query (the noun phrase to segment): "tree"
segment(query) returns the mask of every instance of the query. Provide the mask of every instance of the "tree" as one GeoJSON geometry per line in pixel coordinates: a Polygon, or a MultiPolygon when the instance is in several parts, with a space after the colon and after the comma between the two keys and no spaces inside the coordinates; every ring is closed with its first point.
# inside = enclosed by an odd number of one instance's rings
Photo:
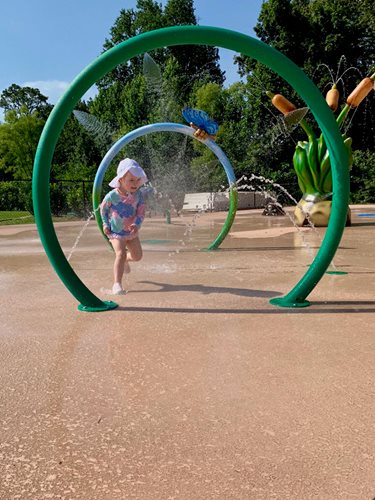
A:
{"type": "MultiPolygon", "coordinates": [[[[155,50],[151,54],[156,63],[160,65],[163,71],[168,67],[168,77],[172,81],[173,96],[180,106],[186,104],[193,89],[197,82],[206,83],[210,81],[222,84],[224,80],[224,75],[219,66],[219,56],[218,51],[215,47],[191,45],[187,46],[169,47],[155,50]]],[[[103,49],[107,50],[115,45],[136,35],[162,27],[189,24],[195,25],[197,22],[194,11],[193,0],[169,0],[163,10],[161,5],[152,0],[138,0],[136,9],[122,9],[110,32],[110,38],[106,39],[103,49]]],[[[130,83],[137,75],[141,75],[143,71],[143,54],[142,54],[119,66],[109,73],[98,83],[99,93],[93,106],[99,118],[108,115],[108,110],[112,110],[112,115],[116,115],[114,108],[124,108],[122,88],[130,83]]],[[[116,125],[120,126],[119,120],[116,125]]]]}
{"type": "MultiPolygon", "coordinates": [[[[103,46],[103,52],[124,41],[141,33],[149,31],[163,27],[163,16],[161,6],[156,2],[152,0],[137,0],[137,10],[131,9],[122,9],[114,24],[110,30],[110,38],[106,39],[103,46]]],[[[104,89],[116,84],[124,85],[130,81],[136,74],[141,72],[142,57],[138,56],[123,64],[119,65],[101,79],[97,84],[99,89],[104,89]]],[[[160,62],[164,60],[162,49],[154,58],[160,62]]]]}
{"type": "Polygon", "coordinates": [[[40,117],[45,118],[47,117],[53,106],[47,103],[48,97],[44,96],[38,89],[30,87],[22,87],[16,84],[12,84],[0,94],[0,107],[4,109],[6,113],[9,111],[14,111],[19,116],[26,114],[30,115],[37,111],[40,117]]]}
{"type": "MultiPolygon", "coordinates": [[[[349,0],[266,0],[262,5],[255,31],[262,41],[282,52],[305,71],[321,91],[323,96],[335,82],[341,94],[341,104],[344,104],[346,98],[363,76],[369,75],[375,62],[375,54],[372,47],[375,34],[373,14],[373,2],[366,0],[359,0],[355,5],[349,0]]],[[[282,131],[282,117],[272,108],[265,94],[266,90],[282,94],[299,107],[304,106],[303,102],[291,87],[278,75],[251,57],[241,56],[237,58],[240,74],[247,77],[246,85],[253,116],[253,141],[260,141],[258,148],[255,143],[249,145],[248,164],[254,165],[255,157],[259,170],[268,176],[282,183],[287,179],[285,166],[291,163],[296,141],[304,138],[301,128],[294,129],[291,135],[286,126],[284,135],[282,131]],[[273,142],[270,155],[270,146],[264,142],[267,136],[272,135],[280,133],[273,142]]],[[[375,102],[373,92],[352,114],[350,119],[345,122],[342,132],[353,137],[353,148],[364,151],[375,149],[375,138],[373,132],[375,124],[375,102]]],[[[309,112],[306,116],[307,122],[319,133],[313,116],[309,112]]]]}
{"type": "Polygon", "coordinates": [[[95,175],[97,167],[106,151],[104,149],[100,152],[100,147],[96,144],[94,139],[79,123],[74,116],[70,116],[66,122],[57,143],[52,162],[51,175],[51,179],[80,180],[86,180],[93,179],[95,175]]]}
{"type": "Polygon", "coordinates": [[[31,179],[34,157],[40,135],[44,125],[44,121],[39,117],[37,113],[29,114],[24,114],[18,118],[16,110],[10,110],[6,115],[4,124],[0,125],[0,171],[2,171],[3,180],[5,177],[17,179],[31,179]]]}
{"type": "MultiPolygon", "coordinates": [[[[187,46],[172,46],[168,48],[168,54],[172,55],[176,60],[179,68],[179,92],[180,102],[187,102],[190,93],[197,82],[206,83],[210,82],[222,85],[224,81],[224,74],[221,70],[219,64],[219,53],[216,47],[204,45],[191,45],[187,46]]],[[[193,0],[169,0],[166,5],[164,11],[165,26],[192,25],[197,25],[193,0]]]]}
{"type": "MultiPolygon", "coordinates": [[[[324,94],[336,82],[343,97],[347,96],[364,75],[369,73],[375,62],[375,54],[373,50],[373,42],[375,38],[375,30],[373,18],[373,3],[368,0],[358,0],[354,9],[352,0],[267,0],[262,5],[255,31],[262,41],[282,52],[305,71],[324,94]]],[[[375,146],[375,137],[371,131],[375,125],[375,101],[371,97],[358,109],[352,122],[350,133],[353,137],[354,146],[361,149],[368,147],[372,150],[375,146]]],[[[285,92],[286,97],[300,101],[293,91],[277,75],[250,58],[241,56],[237,60],[240,72],[251,80],[254,75],[264,88],[281,93],[285,92]],[[269,88],[272,81],[274,88],[269,88]]]]}
{"type": "MultiPolygon", "coordinates": [[[[8,183],[9,187],[4,190],[16,191],[19,205],[9,204],[15,208],[26,208],[32,212],[31,189],[31,179],[35,153],[46,118],[40,115],[50,107],[37,89],[27,89],[27,93],[17,92],[20,88],[13,84],[5,94],[6,104],[9,108],[5,115],[5,123],[0,125],[0,180],[4,181],[23,180],[29,181],[23,184],[18,182],[14,184],[8,183]]],[[[65,124],[56,147],[52,164],[51,175],[51,180],[62,179],[67,180],[94,178],[96,167],[102,157],[93,140],[79,124],[72,115],[65,124]]],[[[80,199],[82,204],[82,186],[69,183],[69,192],[60,184],[51,183],[51,206],[54,214],[59,214],[67,208],[66,201],[67,197],[80,199]]],[[[87,106],[83,101],[76,106],[83,111],[87,111],[87,106]]],[[[75,209],[79,205],[75,200],[75,209]]]]}
{"type": "Polygon", "coordinates": [[[353,168],[351,172],[351,201],[354,203],[363,203],[374,202],[375,198],[375,152],[369,150],[359,151],[360,150],[354,152],[353,157],[353,168]]]}

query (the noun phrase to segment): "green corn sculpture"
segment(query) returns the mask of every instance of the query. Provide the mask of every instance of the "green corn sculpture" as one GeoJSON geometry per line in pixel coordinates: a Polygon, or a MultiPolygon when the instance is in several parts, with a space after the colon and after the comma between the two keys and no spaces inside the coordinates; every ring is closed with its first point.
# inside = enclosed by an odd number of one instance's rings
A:
{"type": "MultiPolygon", "coordinates": [[[[317,136],[303,117],[297,122],[306,133],[308,141],[298,141],[293,157],[293,164],[298,179],[298,183],[303,195],[294,212],[296,223],[301,226],[307,223],[312,223],[316,226],[327,226],[331,209],[332,181],[332,173],[329,154],[323,135],[317,136]]],[[[375,72],[371,77],[367,77],[361,81],[347,99],[345,105],[336,120],[338,127],[342,124],[351,109],[356,108],[374,87],[375,72]]],[[[291,116],[299,111],[293,104],[280,94],[266,93],[276,108],[284,114],[285,122],[291,116]]],[[[339,92],[334,84],[327,94],[326,99],[327,103],[334,113],[338,109],[339,92]]],[[[352,165],[352,139],[343,135],[343,140],[348,152],[350,169],[352,165]]],[[[347,226],[351,223],[350,209],[348,207],[347,226]]]]}

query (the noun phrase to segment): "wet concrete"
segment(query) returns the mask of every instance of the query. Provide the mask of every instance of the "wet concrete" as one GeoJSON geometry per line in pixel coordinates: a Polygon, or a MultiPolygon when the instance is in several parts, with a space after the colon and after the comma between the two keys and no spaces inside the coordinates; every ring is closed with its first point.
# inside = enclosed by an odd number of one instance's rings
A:
{"type": "MultiPolygon", "coordinates": [[[[375,218],[360,216],[375,212],[375,207],[353,207],[353,226],[346,229],[331,270],[346,271],[345,275],[326,274],[308,298],[312,306],[304,309],[285,309],[271,306],[268,299],[287,293],[302,277],[320,245],[325,230],[299,232],[286,217],[262,217],[260,211],[239,211],[230,234],[218,252],[203,251],[219,232],[226,214],[187,215],[167,226],[162,219],[147,219],[142,230],[144,260],[133,265],[127,283],[128,295],[110,297],[113,257],[93,221],[87,228],[70,260],[73,268],[88,287],[101,298],[118,302],[120,308],[106,313],[79,313],[76,302],[52,270],[33,226],[0,227],[0,287],[1,303],[0,366],[1,435],[0,444],[0,499],[112,500],[305,499],[372,499],[375,495],[375,399],[373,354],[375,350],[375,218]]],[[[55,225],[63,250],[68,254],[84,223],[55,225]]]]}

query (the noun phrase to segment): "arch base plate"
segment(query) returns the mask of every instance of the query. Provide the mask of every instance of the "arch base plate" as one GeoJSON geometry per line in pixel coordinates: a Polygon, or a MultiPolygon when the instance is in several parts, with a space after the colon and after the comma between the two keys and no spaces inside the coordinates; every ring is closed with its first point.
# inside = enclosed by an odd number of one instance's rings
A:
{"type": "Polygon", "coordinates": [[[78,309],[79,311],[90,312],[97,312],[106,311],[114,309],[118,307],[118,304],[112,301],[103,301],[102,303],[103,305],[98,307],[86,306],[82,304],[78,304],[78,309]]]}
{"type": "Polygon", "coordinates": [[[296,300],[292,301],[285,296],[286,297],[280,297],[274,298],[269,301],[270,304],[281,307],[292,308],[301,308],[310,306],[310,302],[306,300],[296,300]]]}

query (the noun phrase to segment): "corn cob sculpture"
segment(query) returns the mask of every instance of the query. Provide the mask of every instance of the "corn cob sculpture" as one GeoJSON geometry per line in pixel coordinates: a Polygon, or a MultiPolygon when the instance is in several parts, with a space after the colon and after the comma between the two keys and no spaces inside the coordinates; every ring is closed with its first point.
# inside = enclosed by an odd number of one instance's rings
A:
{"type": "MultiPolygon", "coordinates": [[[[301,226],[308,223],[312,223],[316,226],[327,226],[331,209],[332,181],[332,173],[329,154],[323,135],[317,137],[308,123],[303,118],[298,122],[307,135],[308,140],[297,143],[293,159],[293,163],[298,179],[298,183],[303,195],[294,212],[296,223],[301,226]]],[[[374,87],[375,73],[370,77],[364,78],[347,98],[346,103],[336,119],[337,125],[341,125],[351,109],[357,108],[374,87]]],[[[280,94],[266,93],[275,107],[284,114],[284,119],[287,119],[288,115],[296,112],[296,106],[280,94]]],[[[326,96],[326,102],[334,113],[337,109],[339,102],[339,92],[334,84],[326,96]]],[[[344,143],[347,149],[349,157],[349,169],[352,164],[352,139],[343,135],[344,143]]],[[[347,226],[351,223],[350,209],[348,209],[347,226]]]]}

